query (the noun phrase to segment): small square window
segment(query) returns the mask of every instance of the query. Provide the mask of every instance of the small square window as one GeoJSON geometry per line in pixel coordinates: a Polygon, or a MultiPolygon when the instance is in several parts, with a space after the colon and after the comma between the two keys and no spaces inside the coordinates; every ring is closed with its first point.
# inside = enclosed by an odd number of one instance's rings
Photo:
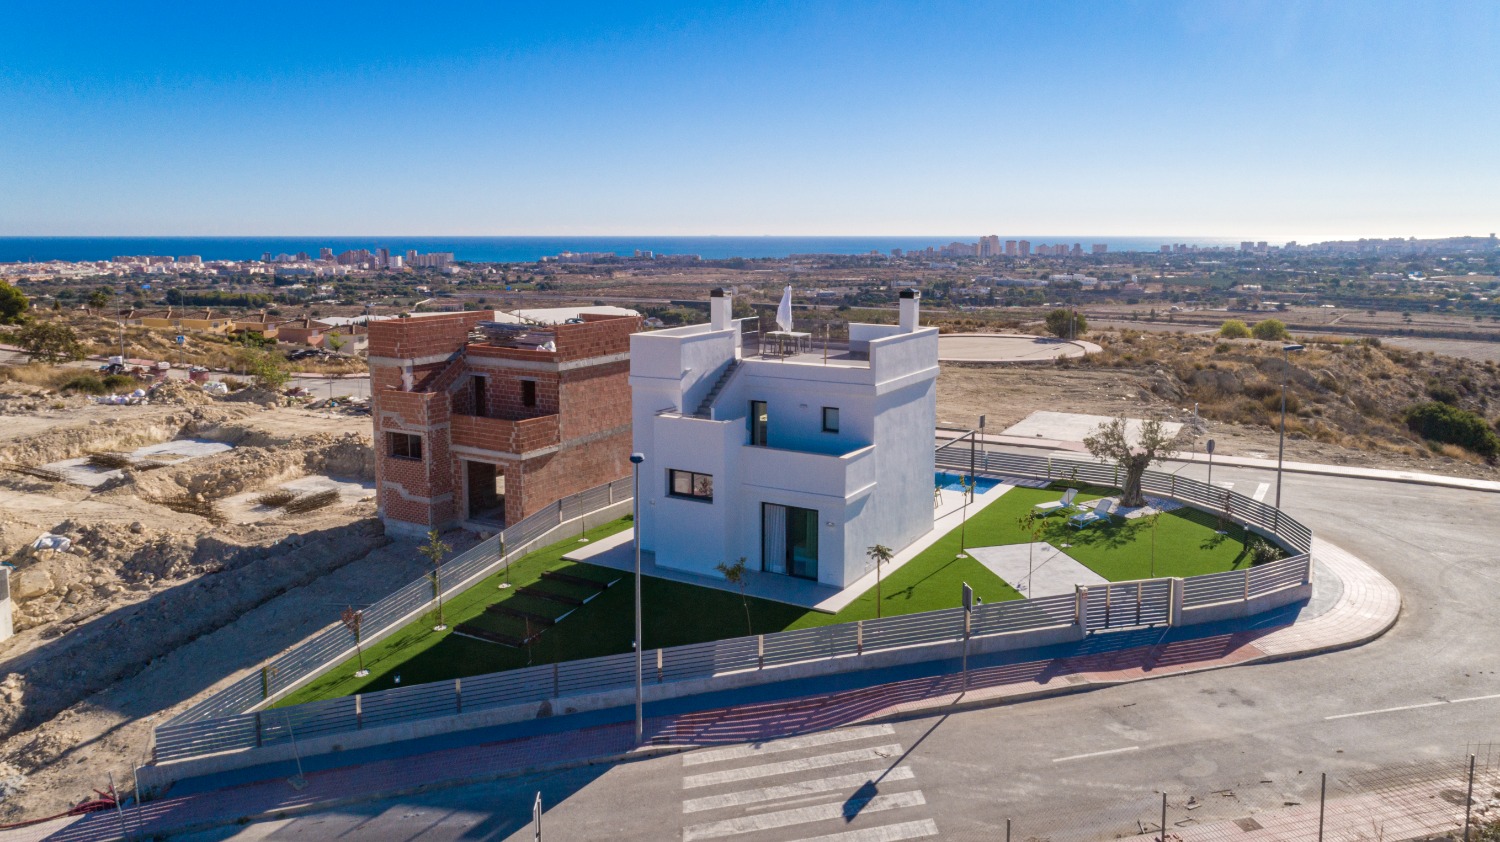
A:
{"type": "Polygon", "coordinates": [[[836,407],[823,407],[822,412],[822,431],[827,432],[835,433],[839,432],[839,409],[836,407]]]}
{"type": "Polygon", "coordinates": [[[390,441],[390,455],[394,457],[420,460],[422,456],[422,439],[421,435],[395,432],[389,433],[390,441]]]}
{"type": "Polygon", "coordinates": [[[713,479],[712,475],[672,469],[668,473],[668,490],[669,496],[694,499],[711,502],[713,498],[713,479]]]}

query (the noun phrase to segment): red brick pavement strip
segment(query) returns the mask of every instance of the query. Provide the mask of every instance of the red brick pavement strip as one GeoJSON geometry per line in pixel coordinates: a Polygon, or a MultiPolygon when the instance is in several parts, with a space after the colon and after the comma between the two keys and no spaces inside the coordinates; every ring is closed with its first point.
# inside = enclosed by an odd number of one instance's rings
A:
{"type": "MultiPolygon", "coordinates": [[[[1082,690],[1088,687],[1241,662],[1261,654],[1250,641],[1266,632],[1245,632],[1112,652],[971,670],[968,695],[961,694],[961,675],[926,677],[802,699],[773,701],[650,719],[645,727],[650,747],[632,752],[633,723],[627,723],[454,749],[310,773],[302,790],[295,790],[283,777],[220,790],[160,799],[126,812],[126,829],[152,833],[202,829],[243,820],[309,812],[354,803],[485,780],[627,760],[711,744],[736,744],[832,728],[863,721],[1082,690]]],[[[96,842],[119,838],[119,817],[95,814],[46,838],[60,842],[96,842]]]]}
{"type": "MultiPolygon", "coordinates": [[[[1314,553],[1344,581],[1343,593],[1334,608],[1310,622],[1058,659],[1014,664],[971,670],[966,691],[960,674],[927,677],[806,698],[759,703],[648,720],[645,728],[652,745],[644,751],[630,752],[634,727],[629,723],[475,746],[318,772],[307,777],[307,787],[296,792],[282,779],[150,802],[141,808],[137,825],[150,833],[217,826],[246,817],[273,817],[482,780],[619,761],[713,743],[740,743],[882,719],[896,719],[1081,691],[1097,687],[1359,645],[1392,627],[1400,610],[1400,595],[1384,577],[1340,549],[1317,541],[1314,553]]],[[[46,838],[76,842],[119,839],[119,819],[96,814],[46,838]]],[[[11,837],[0,832],[0,842],[11,842],[11,837]]]]}

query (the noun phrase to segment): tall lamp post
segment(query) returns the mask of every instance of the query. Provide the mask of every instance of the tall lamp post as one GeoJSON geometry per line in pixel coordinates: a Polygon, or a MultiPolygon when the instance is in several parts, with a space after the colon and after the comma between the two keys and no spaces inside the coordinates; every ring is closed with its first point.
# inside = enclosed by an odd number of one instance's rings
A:
{"type": "Polygon", "coordinates": [[[1284,452],[1286,409],[1286,391],[1290,366],[1289,359],[1290,352],[1301,352],[1305,347],[1300,344],[1284,344],[1283,348],[1284,358],[1283,379],[1281,393],[1281,416],[1278,452],[1276,490],[1276,508],[1279,512],[1281,508],[1282,470],[1284,452]]]}
{"type": "Polygon", "coordinates": [[[635,663],[635,743],[638,747],[643,741],[643,660],[642,627],[641,566],[640,485],[640,466],[646,457],[641,452],[633,452],[629,457],[632,464],[633,478],[633,528],[635,564],[635,595],[634,599],[635,621],[634,633],[635,663]]]}

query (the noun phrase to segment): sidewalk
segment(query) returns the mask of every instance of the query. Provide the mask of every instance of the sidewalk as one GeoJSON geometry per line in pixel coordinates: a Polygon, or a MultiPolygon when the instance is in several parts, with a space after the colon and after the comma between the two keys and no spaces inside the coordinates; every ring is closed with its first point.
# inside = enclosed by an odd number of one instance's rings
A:
{"type": "MultiPolygon", "coordinates": [[[[1500,481],[1483,480],[1393,469],[1384,469],[1288,461],[1282,461],[1282,469],[1286,472],[1377,480],[1463,489],[1500,494],[1500,481]]],[[[986,434],[978,439],[981,443],[1005,446],[1035,448],[1054,451],[1062,458],[1090,458],[1082,442],[1036,438],[1029,438],[996,434],[986,434]]],[[[1278,461],[1271,459],[1217,455],[1212,460],[1213,465],[1275,470],[1278,461]]],[[[1207,454],[1192,452],[1179,453],[1165,461],[1184,463],[1208,464],[1210,460],[1207,454]]],[[[961,434],[968,430],[939,426],[937,432],[961,434]]]]}
{"type": "MultiPolygon", "coordinates": [[[[294,764],[282,763],[214,778],[183,781],[164,797],[124,812],[124,828],[141,836],[233,823],[244,818],[312,812],[415,791],[580,766],[614,763],[711,744],[735,744],[854,724],[974,708],[1240,664],[1302,656],[1363,644],[1393,626],[1400,609],[1400,597],[1393,584],[1360,560],[1327,542],[1314,540],[1314,593],[1311,601],[1242,620],[1173,629],[1135,629],[1097,633],[1078,643],[972,657],[965,687],[956,659],[851,673],[667,701],[647,706],[647,748],[632,751],[634,710],[627,708],[539,720],[533,722],[302,760],[306,784],[298,790],[287,781],[298,773],[294,764]]],[[[35,829],[0,834],[0,842],[42,839],[97,842],[121,838],[121,816],[111,813],[90,815],[40,836],[35,829]]]]}

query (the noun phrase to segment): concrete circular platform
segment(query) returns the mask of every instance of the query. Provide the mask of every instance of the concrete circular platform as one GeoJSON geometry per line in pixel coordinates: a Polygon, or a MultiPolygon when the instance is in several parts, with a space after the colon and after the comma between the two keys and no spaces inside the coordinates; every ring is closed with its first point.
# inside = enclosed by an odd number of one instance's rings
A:
{"type": "Polygon", "coordinates": [[[1100,351],[1099,345],[1081,340],[1066,341],[1057,339],[1025,335],[999,334],[946,334],[939,337],[939,362],[1004,363],[1031,362],[1045,362],[1066,357],[1079,357],[1100,351]]]}

